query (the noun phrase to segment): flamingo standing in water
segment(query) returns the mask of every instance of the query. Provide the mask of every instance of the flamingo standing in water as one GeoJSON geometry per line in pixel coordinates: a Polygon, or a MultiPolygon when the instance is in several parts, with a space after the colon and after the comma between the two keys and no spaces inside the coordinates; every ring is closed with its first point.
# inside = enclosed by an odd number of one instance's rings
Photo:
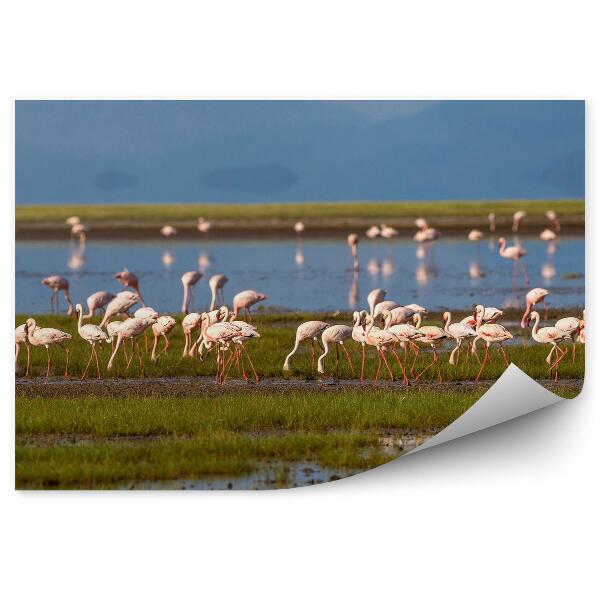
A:
{"type": "Polygon", "coordinates": [[[64,343],[72,339],[71,334],[52,328],[38,328],[35,321],[32,317],[26,320],[28,341],[32,346],[43,346],[46,348],[48,360],[44,383],[47,384],[51,368],[51,357],[49,351],[50,345],[58,345],[65,351],[66,357],[66,362],[64,376],[65,379],[69,379],[68,369],[70,352],[69,348],[65,347],[64,343]]]}
{"type": "Polygon", "coordinates": [[[83,380],[85,379],[92,360],[94,358],[95,358],[97,369],[97,379],[101,379],[99,361],[96,349],[96,344],[103,341],[110,342],[110,338],[99,326],[92,324],[83,324],[83,310],[81,304],[77,304],[75,307],[75,312],[78,318],[78,332],[81,338],[82,338],[90,344],[91,348],[90,356],[88,362],[81,378],[83,380]]]}
{"type": "Polygon", "coordinates": [[[477,339],[482,339],[486,344],[485,356],[478,374],[475,381],[479,381],[481,375],[486,364],[490,360],[489,353],[490,344],[495,343],[499,344],[499,351],[502,355],[508,368],[509,362],[503,346],[503,342],[513,338],[513,335],[502,325],[495,323],[483,323],[485,308],[481,305],[477,305],[475,311],[474,315],[476,319],[476,325],[475,330],[477,334],[476,343],[477,339]]]}
{"type": "Polygon", "coordinates": [[[546,288],[533,288],[525,295],[526,303],[526,308],[521,320],[521,328],[526,328],[528,325],[528,317],[536,304],[543,302],[546,311],[545,320],[547,317],[547,308],[545,299],[550,293],[546,288]]]}
{"type": "Polygon", "coordinates": [[[109,303],[106,307],[104,316],[100,324],[100,327],[104,327],[108,323],[109,319],[119,314],[124,314],[129,316],[128,312],[133,306],[139,302],[139,297],[136,293],[128,291],[124,291],[117,294],[115,298],[109,302],[109,303]]]}
{"type": "Polygon", "coordinates": [[[375,288],[369,293],[367,297],[367,301],[370,311],[369,315],[373,316],[374,314],[375,308],[379,303],[383,302],[388,291],[379,288],[375,288]]]}
{"type": "Polygon", "coordinates": [[[117,332],[117,342],[106,369],[111,370],[113,363],[115,357],[123,340],[131,339],[133,347],[132,352],[127,365],[126,370],[130,367],[134,354],[137,354],[140,370],[140,376],[144,378],[143,363],[137,339],[147,328],[156,323],[156,319],[152,318],[138,318],[134,317],[123,322],[117,332]]]}
{"type": "Polygon", "coordinates": [[[325,374],[324,365],[324,359],[329,354],[330,344],[335,344],[336,352],[335,375],[337,380],[339,372],[339,347],[341,346],[345,354],[354,377],[354,368],[349,354],[344,345],[344,341],[352,337],[353,328],[345,325],[332,325],[324,330],[321,336],[322,343],[325,351],[319,357],[317,363],[317,371],[321,374],[325,374]]]}
{"type": "Polygon", "coordinates": [[[358,271],[359,269],[358,251],[359,237],[356,233],[350,233],[347,238],[347,242],[350,249],[351,255],[353,258],[353,267],[354,271],[358,271]]]}
{"type": "Polygon", "coordinates": [[[555,211],[553,210],[549,210],[547,211],[546,211],[545,215],[554,231],[554,232],[559,233],[561,228],[559,220],[557,215],[555,211]]]}
{"type": "Polygon", "coordinates": [[[116,298],[116,295],[110,292],[104,291],[99,291],[92,294],[88,297],[86,302],[88,307],[88,314],[83,315],[83,319],[87,319],[92,318],[96,310],[100,309],[104,309],[112,300],[116,298]]]}
{"type": "Polygon", "coordinates": [[[73,313],[73,305],[69,293],[69,283],[67,279],[58,275],[52,275],[44,278],[40,283],[49,287],[53,292],[51,298],[51,312],[55,312],[55,304],[56,306],[56,313],[59,312],[58,292],[62,290],[68,305],[68,309],[67,314],[70,315],[73,313]]]}
{"type": "Polygon", "coordinates": [[[80,223],[80,218],[76,216],[71,216],[65,220],[65,223],[70,226],[76,225],[76,224],[80,223]]]}
{"type": "Polygon", "coordinates": [[[483,234],[480,230],[474,229],[469,232],[467,237],[469,241],[473,241],[478,242],[482,240],[483,238],[483,234]]]}
{"type": "Polygon", "coordinates": [[[212,295],[211,299],[210,310],[214,310],[218,302],[219,303],[224,304],[224,298],[223,289],[228,280],[226,276],[222,274],[214,274],[209,280],[209,286],[212,295]]]}
{"type": "Polygon", "coordinates": [[[353,314],[353,320],[352,337],[354,341],[361,344],[362,355],[360,379],[361,383],[364,382],[365,355],[366,337],[366,318],[368,314],[365,310],[361,311],[355,311],[353,314]]]}
{"type": "MultiPolygon", "coordinates": [[[[443,313],[444,327],[444,331],[452,338],[456,341],[456,345],[449,358],[449,364],[454,365],[458,365],[460,358],[460,349],[465,340],[468,340],[477,336],[476,331],[469,326],[461,323],[451,323],[451,313],[447,311],[443,313]]],[[[468,350],[466,355],[468,360],[468,350]]]]}
{"type": "Polygon", "coordinates": [[[212,226],[211,222],[201,217],[199,217],[197,221],[197,228],[200,233],[204,234],[209,232],[212,226]]]}
{"type": "Polygon", "coordinates": [[[494,233],[496,228],[496,216],[494,212],[488,214],[489,230],[490,232],[494,233]]]}
{"type": "Polygon", "coordinates": [[[144,301],[139,288],[139,281],[137,276],[126,268],[124,270],[115,274],[114,277],[124,288],[132,288],[137,294],[139,298],[140,303],[145,307],[145,301],[144,301]]]}
{"type": "Polygon", "coordinates": [[[305,230],[305,226],[303,222],[301,221],[299,221],[294,224],[294,231],[300,236],[305,230]]]}
{"type": "Polygon", "coordinates": [[[254,290],[245,290],[235,295],[233,299],[233,309],[232,320],[237,319],[239,312],[243,309],[245,309],[248,319],[250,320],[250,308],[259,302],[266,300],[267,296],[263,293],[257,292],[254,290]]]}
{"type": "Polygon", "coordinates": [[[403,376],[403,382],[408,385],[408,379],[405,372],[405,368],[400,359],[393,345],[398,341],[395,335],[389,331],[374,326],[375,320],[372,316],[368,315],[365,320],[366,325],[365,334],[365,340],[368,345],[375,347],[378,353],[378,366],[374,382],[377,383],[381,371],[382,363],[384,363],[388,372],[391,381],[393,381],[394,377],[385,355],[388,348],[391,350],[401,368],[403,376]]]}
{"type": "Polygon", "coordinates": [[[177,235],[178,231],[175,227],[168,224],[163,226],[160,230],[161,235],[164,237],[169,238],[177,235]]]}
{"type": "Polygon", "coordinates": [[[166,353],[167,350],[170,344],[168,339],[168,335],[175,326],[176,322],[174,318],[167,315],[158,317],[157,322],[152,325],[152,331],[154,336],[154,340],[151,357],[151,362],[156,362],[161,354],[166,353]],[[157,355],[158,341],[161,336],[164,340],[164,347],[157,355]]]}
{"type": "Polygon", "coordinates": [[[193,306],[195,286],[202,277],[202,273],[198,271],[188,271],[182,275],[181,279],[184,291],[182,310],[183,314],[188,314],[193,306]]]}
{"type": "Polygon", "coordinates": [[[366,237],[370,239],[376,239],[376,238],[381,236],[381,230],[378,226],[374,225],[373,224],[365,233],[366,237]]]}
{"type": "Polygon", "coordinates": [[[526,286],[529,283],[527,273],[524,265],[520,259],[527,255],[527,251],[520,246],[506,246],[506,239],[502,237],[498,239],[499,247],[499,255],[503,258],[513,261],[513,277],[518,264],[522,269],[526,286]]]}
{"type": "Polygon", "coordinates": [[[526,212],[522,210],[518,210],[513,214],[512,227],[512,231],[516,234],[519,230],[521,224],[527,216],[526,212]]]}
{"type": "Polygon", "coordinates": [[[78,239],[80,245],[84,246],[86,242],[87,235],[89,228],[85,225],[81,223],[77,223],[72,225],[71,232],[71,236],[72,240],[76,238],[78,239]]]}
{"type": "Polygon", "coordinates": [[[581,329],[581,320],[577,318],[573,317],[566,317],[558,320],[555,324],[555,328],[569,335],[571,339],[572,343],[572,364],[575,361],[576,349],[575,341],[581,329]]]}
{"type": "Polygon", "coordinates": [[[546,228],[541,232],[539,236],[540,240],[550,242],[556,240],[557,236],[555,232],[550,229],[546,228]]]}
{"type": "Polygon", "coordinates": [[[326,328],[330,326],[328,323],[320,321],[308,321],[298,326],[296,333],[294,346],[291,352],[286,356],[283,367],[283,371],[290,371],[290,359],[298,350],[301,343],[310,340],[312,347],[312,367],[314,370],[315,358],[315,341],[319,343],[318,337],[326,328]]]}
{"type": "Polygon", "coordinates": [[[569,352],[558,347],[561,342],[568,339],[572,339],[570,334],[561,330],[556,327],[547,327],[539,328],[540,314],[536,311],[532,311],[528,320],[530,324],[533,319],[534,323],[532,330],[532,338],[539,343],[552,345],[550,352],[546,358],[546,361],[549,366],[549,373],[552,377],[552,371],[555,370],[555,382],[558,378],[558,366],[564,357],[569,352]],[[553,364],[552,362],[552,356],[555,352],[559,356],[553,364]]]}

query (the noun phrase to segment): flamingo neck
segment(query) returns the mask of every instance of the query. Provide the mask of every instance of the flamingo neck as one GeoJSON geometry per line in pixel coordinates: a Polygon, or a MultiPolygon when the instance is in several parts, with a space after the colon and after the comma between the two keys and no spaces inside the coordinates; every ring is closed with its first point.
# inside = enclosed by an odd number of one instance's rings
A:
{"type": "Polygon", "coordinates": [[[532,330],[532,334],[533,336],[537,335],[539,327],[540,316],[538,312],[534,318],[534,324],[532,330]]]}

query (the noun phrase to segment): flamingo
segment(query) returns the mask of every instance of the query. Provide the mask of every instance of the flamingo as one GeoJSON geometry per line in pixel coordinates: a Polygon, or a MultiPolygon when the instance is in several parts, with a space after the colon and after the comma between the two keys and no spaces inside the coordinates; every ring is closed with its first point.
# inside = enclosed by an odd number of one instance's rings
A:
{"type": "Polygon", "coordinates": [[[477,335],[476,331],[469,326],[461,323],[451,323],[451,312],[447,311],[443,313],[444,329],[445,332],[456,341],[456,345],[449,358],[449,364],[454,365],[458,364],[460,356],[460,349],[465,340],[469,340],[469,338],[475,338],[477,335]]]}
{"type": "Polygon", "coordinates": [[[80,223],[80,218],[76,216],[71,216],[65,220],[65,223],[70,226],[72,226],[80,223]]]}
{"type": "Polygon", "coordinates": [[[361,370],[360,379],[361,383],[364,382],[365,355],[366,337],[365,321],[368,314],[365,310],[361,311],[354,311],[353,316],[353,320],[352,337],[354,341],[361,344],[362,355],[361,364],[361,370]]]}
{"type": "Polygon", "coordinates": [[[435,326],[420,326],[417,331],[423,336],[419,341],[430,346],[432,350],[432,361],[415,377],[415,381],[420,379],[423,374],[433,366],[437,367],[439,383],[443,382],[439,363],[440,361],[436,348],[442,345],[446,339],[450,338],[450,335],[442,328],[435,326]]]}
{"type": "Polygon", "coordinates": [[[414,377],[414,366],[418,357],[420,350],[418,346],[415,342],[424,337],[423,333],[419,331],[421,324],[421,313],[416,313],[413,318],[414,324],[406,323],[401,323],[392,325],[392,316],[391,311],[384,311],[382,315],[384,322],[384,330],[391,332],[397,339],[404,351],[404,358],[406,364],[407,354],[407,343],[413,349],[414,357],[410,372],[414,377]]]}
{"type": "MultiPolygon", "coordinates": [[[[237,346],[229,362],[229,367],[235,359],[236,364],[241,368],[241,372],[244,379],[247,383],[249,380],[245,371],[243,358],[245,354],[252,369],[255,381],[258,385],[260,379],[255,369],[249,353],[244,346],[244,342],[254,338],[260,338],[260,335],[254,326],[244,321],[238,321],[230,321],[231,324],[236,326],[240,330],[238,335],[230,340],[237,346]]],[[[225,377],[226,379],[229,368],[228,368],[225,377]]]]}
{"type": "Polygon", "coordinates": [[[520,264],[524,275],[526,286],[528,283],[528,279],[524,264],[519,260],[527,254],[527,251],[520,246],[506,246],[506,239],[502,237],[498,239],[499,247],[499,253],[501,257],[513,261],[513,275],[517,265],[520,264]]]}
{"type": "Polygon", "coordinates": [[[467,237],[469,241],[473,241],[478,242],[482,240],[483,238],[483,234],[480,230],[474,229],[469,232],[467,237]]]}
{"type": "Polygon", "coordinates": [[[303,222],[301,221],[299,221],[294,224],[294,231],[299,235],[300,235],[304,232],[305,228],[305,226],[303,222]]]}
{"type": "Polygon", "coordinates": [[[174,318],[165,314],[164,316],[160,316],[152,326],[152,330],[154,337],[154,342],[152,350],[151,359],[152,362],[156,362],[160,354],[166,353],[167,350],[170,344],[167,336],[175,326],[176,322],[174,318]],[[164,348],[157,354],[158,341],[161,336],[164,340],[164,348]]]}
{"type": "Polygon", "coordinates": [[[94,293],[89,296],[86,301],[88,308],[88,314],[83,315],[83,319],[88,319],[94,316],[95,310],[102,309],[112,301],[116,298],[116,295],[110,292],[104,291],[103,290],[94,293]]]}
{"type": "Polygon", "coordinates": [[[91,350],[89,359],[81,379],[85,379],[92,360],[94,358],[95,358],[97,369],[97,379],[101,379],[99,361],[95,346],[103,341],[110,342],[110,338],[99,326],[92,324],[83,325],[83,311],[81,303],[75,306],[75,313],[78,319],[78,332],[81,338],[82,338],[90,344],[91,350]]]}
{"type": "Polygon", "coordinates": [[[196,312],[192,312],[187,314],[184,318],[181,323],[184,335],[184,345],[182,357],[190,356],[189,349],[191,342],[191,336],[193,332],[200,329],[201,325],[201,314],[196,312]]]}
{"type": "Polygon", "coordinates": [[[365,233],[366,237],[370,239],[374,239],[381,236],[381,231],[379,227],[375,225],[372,225],[365,233]]]}
{"type": "Polygon", "coordinates": [[[547,315],[546,298],[550,293],[547,289],[543,288],[534,288],[527,292],[525,297],[526,301],[526,308],[521,320],[521,328],[526,328],[528,325],[528,316],[535,306],[537,304],[543,301],[544,305],[546,309],[546,317],[547,315]]]}
{"type": "Polygon", "coordinates": [[[194,294],[195,286],[202,277],[202,273],[198,271],[189,271],[182,274],[181,281],[183,286],[184,292],[182,308],[182,313],[187,314],[193,306],[194,294]]]}
{"type": "Polygon", "coordinates": [[[58,345],[65,351],[66,357],[66,362],[64,376],[65,379],[69,379],[68,369],[70,350],[62,344],[72,339],[71,334],[52,328],[42,328],[38,327],[34,319],[30,318],[26,320],[28,341],[32,346],[43,346],[46,348],[48,360],[44,383],[47,384],[51,368],[51,359],[49,349],[50,345],[58,345]]]}
{"type": "MultiPolygon", "coordinates": [[[[484,314],[482,318],[482,323],[491,323],[495,321],[503,315],[503,311],[495,307],[486,307],[484,310],[484,314]]],[[[472,328],[476,326],[477,320],[475,315],[471,314],[461,320],[460,324],[466,325],[472,328]]]]}
{"type": "Polygon", "coordinates": [[[197,221],[197,228],[200,233],[208,233],[210,230],[212,225],[211,222],[201,217],[199,217],[197,221]]]}
{"type": "Polygon", "coordinates": [[[353,260],[353,265],[354,271],[358,271],[359,269],[358,251],[359,237],[356,233],[350,233],[347,238],[347,242],[350,249],[353,260]]]}
{"type": "Polygon", "coordinates": [[[115,274],[114,277],[124,288],[132,288],[137,294],[139,298],[140,303],[145,307],[145,301],[144,301],[139,288],[139,281],[137,276],[126,268],[124,270],[115,274]]]}
{"type": "Polygon", "coordinates": [[[140,318],[134,317],[123,322],[117,332],[117,342],[106,369],[111,370],[114,359],[123,340],[131,339],[133,347],[132,352],[127,365],[126,370],[130,367],[134,354],[137,354],[140,368],[140,376],[144,377],[143,365],[138,343],[137,339],[147,328],[156,323],[156,319],[152,318],[140,318]]]}
{"type": "Polygon", "coordinates": [[[77,223],[72,225],[71,232],[71,238],[78,238],[79,242],[81,245],[85,244],[87,235],[89,228],[85,225],[81,223],[77,223]]]}
{"type": "Polygon", "coordinates": [[[314,368],[315,358],[315,340],[318,344],[318,336],[322,334],[325,329],[330,326],[328,323],[320,321],[307,321],[298,326],[296,333],[294,346],[291,352],[286,356],[283,367],[283,371],[290,371],[290,359],[298,350],[301,343],[310,340],[312,345],[312,368],[314,368]]]}
{"type": "Polygon", "coordinates": [[[420,314],[419,312],[407,307],[402,306],[398,306],[393,308],[382,311],[381,315],[385,323],[386,318],[387,318],[389,326],[405,323],[412,319],[415,314],[420,314]]]}
{"type": "Polygon", "coordinates": [[[28,339],[28,328],[27,323],[18,326],[15,330],[15,371],[17,370],[18,364],[18,357],[20,349],[20,345],[23,344],[25,345],[27,353],[27,362],[25,374],[25,377],[28,377],[29,373],[30,363],[30,347],[28,339]]]}
{"type": "Polygon", "coordinates": [[[569,351],[563,350],[558,346],[561,342],[568,339],[572,339],[571,334],[556,327],[547,327],[539,328],[540,314],[536,311],[532,311],[529,317],[529,324],[533,319],[532,338],[539,343],[552,345],[550,352],[546,358],[546,361],[549,366],[549,373],[552,377],[552,371],[555,370],[555,382],[558,378],[558,365],[569,351]],[[552,356],[555,351],[558,356],[556,361],[552,364],[552,356]]]}
{"type": "Polygon", "coordinates": [[[178,234],[178,230],[173,226],[166,224],[160,230],[160,234],[165,237],[167,238],[175,236],[178,234]]]}
{"type": "Polygon", "coordinates": [[[114,299],[110,301],[105,310],[104,316],[100,324],[100,327],[104,327],[109,319],[119,314],[125,314],[129,316],[128,310],[139,302],[139,297],[136,293],[128,291],[125,291],[118,293],[114,299]]]}
{"type": "Polygon", "coordinates": [[[555,324],[555,328],[569,335],[571,339],[572,343],[572,364],[575,361],[576,349],[575,341],[581,329],[581,320],[577,318],[573,317],[566,317],[558,320],[555,324]]]}
{"type": "Polygon", "coordinates": [[[526,212],[522,210],[518,210],[520,211],[516,211],[513,215],[512,226],[512,232],[517,233],[521,224],[527,216],[526,212]]]}
{"type": "Polygon", "coordinates": [[[353,375],[354,377],[354,368],[349,354],[344,345],[344,341],[352,337],[353,332],[353,328],[345,325],[332,325],[324,330],[321,336],[322,343],[325,351],[319,357],[317,363],[317,371],[321,374],[325,374],[324,365],[324,359],[329,353],[330,344],[335,344],[336,352],[336,364],[335,369],[336,379],[338,378],[339,368],[339,347],[341,346],[346,356],[353,375]]]}
{"type": "Polygon", "coordinates": [[[398,341],[395,335],[388,331],[379,328],[374,325],[375,321],[372,316],[367,315],[365,322],[366,326],[365,331],[365,342],[369,345],[375,347],[378,353],[378,366],[374,382],[377,383],[381,371],[382,361],[385,365],[392,382],[394,377],[385,355],[388,348],[390,348],[402,370],[404,383],[408,385],[408,379],[406,375],[404,366],[394,348],[394,344],[398,341]]]}
{"type": "MultiPolygon", "coordinates": [[[[154,309],[150,307],[145,306],[138,309],[134,312],[134,318],[150,318],[156,320],[159,318],[159,313],[154,309]]],[[[148,353],[149,347],[147,335],[147,331],[144,331],[145,349],[148,353]]]]}
{"type": "Polygon", "coordinates": [[[540,240],[545,241],[552,241],[556,240],[557,236],[555,232],[550,229],[546,228],[541,232],[539,236],[540,240]]]}
{"type": "Polygon", "coordinates": [[[495,232],[496,226],[496,217],[495,213],[492,212],[488,214],[489,230],[491,233],[495,232]]]}
{"type": "Polygon", "coordinates": [[[502,325],[495,323],[483,323],[485,308],[481,305],[477,305],[475,309],[476,326],[475,329],[477,336],[474,343],[481,338],[486,344],[485,356],[478,374],[475,381],[479,381],[481,375],[486,364],[490,360],[489,353],[490,344],[495,343],[499,344],[499,351],[502,355],[508,368],[509,365],[508,358],[503,347],[503,342],[513,338],[513,335],[502,325]]]}
{"type": "Polygon", "coordinates": [[[396,301],[385,300],[378,303],[374,306],[373,316],[375,320],[382,315],[383,311],[387,310],[391,310],[400,306],[396,301]]]}
{"type": "MultiPolygon", "coordinates": [[[[120,327],[124,324],[124,321],[116,320],[118,321],[113,321],[106,324],[107,334],[110,340],[111,344],[111,354],[114,350],[114,346],[115,340],[118,336],[118,331],[120,327]]],[[[127,358],[126,352],[125,350],[125,346],[123,346],[123,351],[126,358],[127,358]]]]}
{"type": "Polygon", "coordinates": [[[577,341],[578,342],[582,344],[585,344],[585,310],[584,308],[582,318],[580,321],[580,329],[577,341]]]}
{"type": "Polygon", "coordinates": [[[405,305],[405,308],[413,310],[415,313],[419,313],[421,315],[427,314],[428,312],[426,308],[420,305],[413,303],[405,305]]]}
{"type": "Polygon", "coordinates": [[[223,289],[228,280],[226,276],[222,274],[214,274],[209,280],[209,286],[212,295],[211,299],[210,310],[214,310],[218,302],[224,304],[224,300],[223,289]]]}
{"type": "Polygon", "coordinates": [[[263,293],[257,292],[254,290],[245,290],[235,295],[233,299],[233,309],[232,320],[236,319],[239,313],[243,309],[245,309],[248,318],[250,321],[250,308],[259,302],[266,300],[267,296],[263,293]]]}
{"type": "Polygon", "coordinates": [[[419,230],[413,237],[413,240],[420,243],[428,241],[432,241],[440,237],[441,237],[441,233],[436,229],[429,226],[425,219],[421,218],[415,219],[415,224],[419,230]]]}
{"type": "MultiPolygon", "coordinates": [[[[218,309],[200,314],[200,321],[196,329],[200,329],[200,335],[190,348],[188,354],[191,358],[194,355],[196,348],[203,338],[203,326],[204,328],[217,323],[227,321],[229,317],[229,310],[226,306],[222,306],[218,309]]],[[[197,314],[196,312],[191,314],[197,314]]],[[[191,335],[190,340],[191,342],[191,335]]]]}
{"type": "Polygon", "coordinates": [[[553,228],[556,233],[560,232],[561,226],[560,228],[560,223],[557,215],[555,211],[553,210],[548,210],[545,214],[546,217],[550,223],[551,227],[553,228]]]}
{"type": "Polygon", "coordinates": [[[388,226],[384,224],[383,223],[380,227],[380,235],[382,238],[390,240],[394,237],[398,236],[399,234],[398,230],[390,226],[388,226]]]}
{"type": "Polygon", "coordinates": [[[224,358],[224,351],[229,347],[229,343],[243,334],[241,328],[229,322],[220,322],[212,324],[209,323],[209,318],[207,313],[203,313],[201,318],[202,328],[203,345],[216,347],[217,355],[217,368],[216,383],[224,384],[226,366],[224,358]]]}
{"type": "Polygon", "coordinates": [[[69,294],[69,283],[67,279],[58,275],[52,275],[44,278],[40,283],[47,286],[53,290],[51,298],[51,312],[54,312],[54,303],[56,303],[56,312],[59,312],[58,292],[62,290],[68,305],[68,309],[67,314],[70,315],[73,313],[73,306],[69,294]]]}
{"type": "Polygon", "coordinates": [[[379,303],[383,302],[385,297],[388,291],[379,288],[375,288],[369,293],[367,297],[367,302],[369,306],[370,312],[369,314],[372,316],[374,315],[375,308],[379,303]]]}

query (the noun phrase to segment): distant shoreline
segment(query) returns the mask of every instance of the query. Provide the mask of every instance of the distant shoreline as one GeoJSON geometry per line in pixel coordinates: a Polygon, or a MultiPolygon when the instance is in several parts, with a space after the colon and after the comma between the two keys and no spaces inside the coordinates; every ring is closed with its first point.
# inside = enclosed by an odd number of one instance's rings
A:
{"type": "Polygon", "coordinates": [[[235,237],[255,233],[279,235],[291,232],[295,221],[302,220],[305,224],[307,237],[345,231],[362,232],[372,225],[383,223],[407,231],[415,231],[414,219],[418,217],[425,217],[431,226],[457,231],[475,228],[488,231],[487,214],[495,212],[499,232],[508,230],[514,211],[523,210],[528,214],[524,231],[531,232],[549,225],[544,212],[552,209],[559,215],[564,232],[583,232],[585,220],[583,200],[509,200],[505,201],[365,202],[339,202],[280,204],[180,204],[176,205],[154,204],[126,205],[29,205],[16,207],[15,231],[17,239],[62,239],[70,231],[64,220],[71,216],[78,216],[90,229],[90,237],[109,238],[124,236],[159,238],[159,228],[167,223],[177,227],[180,237],[200,237],[195,225],[199,216],[212,222],[211,236],[220,235],[235,237]]]}

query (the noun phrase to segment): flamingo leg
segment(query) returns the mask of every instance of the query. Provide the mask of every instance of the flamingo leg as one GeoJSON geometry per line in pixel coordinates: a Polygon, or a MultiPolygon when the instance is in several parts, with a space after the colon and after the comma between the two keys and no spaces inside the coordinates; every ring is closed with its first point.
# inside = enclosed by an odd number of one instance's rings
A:
{"type": "Polygon", "coordinates": [[[434,360],[437,366],[438,375],[439,383],[442,383],[443,381],[441,373],[440,362],[441,362],[436,350],[434,346],[433,348],[434,360]]]}
{"type": "Polygon", "coordinates": [[[223,382],[227,379],[230,370],[232,366],[234,361],[237,363],[239,368],[239,364],[237,360],[237,350],[234,350],[230,357],[223,368],[223,382]]]}
{"type": "Polygon", "coordinates": [[[92,345],[92,350],[93,350],[96,362],[97,372],[97,379],[100,379],[101,377],[100,371],[99,360],[98,355],[96,350],[95,345],[92,345]]]}
{"type": "Polygon", "coordinates": [[[506,352],[501,344],[499,350],[503,357],[506,365],[506,367],[508,367],[510,363],[509,362],[506,352]]]}
{"type": "Polygon", "coordinates": [[[418,357],[420,353],[420,349],[413,341],[410,342],[413,348],[414,354],[414,356],[410,371],[411,376],[414,377],[414,368],[418,357]]]}
{"type": "Polygon", "coordinates": [[[352,363],[351,358],[347,350],[343,344],[342,343],[342,348],[345,354],[351,370],[353,378],[355,375],[355,373],[354,368],[352,363]]]}
{"type": "MultiPolygon", "coordinates": [[[[131,364],[134,356],[134,348],[132,348],[132,351],[126,366],[126,371],[129,370],[131,364]]],[[[124,350],[125,352],[125,343],[123,343],[124,350]]],[[[132,344],[136,344],[135,343],[132,338],[132,344]]]]}
{"type": "Polygon", "coordinates": [[[401,361],[401,360],[395,349],[392,349],[392,352],[401,368],[403,376],[403,382],[405,385],[409,385],[409,381],[406,375],[405,368],[401,361]]]}
{"type": "Polygon", "coordinates": [[[48,382],[48,378],[50,373],[51,365],[51,359],[49,351],[49,349],[46,345],[47,357],[48,357],[47,368],[46,372],[45,379],[44,383],[47,384],[48,382]]]}
{"type": "Polygon", "coordinates": [[[30,348],[28,343],[26,341],[27,359],[27,363],[25,375],[26,379],[29,375],[30,365],[30,348]]]}
{"type": "Polygon", "coordinates": [[[336,352],[335,371],[336,379],[340,378],[339,377],[339,349],[337,343],[336,345],[336,352]]]}
{"type": "Polygon", "coordinates": [[[65,379],[71,379],[71,378],[68,373],[69,362],[70,356],[70,350],[62,345],[63,344],[60,344],[61,348],[65,351],[66,357],[66,362],[64,376],[65,379]]]}
{"type": "Polygon", "coordinates": [[[149,348],[148,338],[147,334],[147,330],[145,330],[144,333],[145,345],[145,349],[146,353],[148,352],[149,348]]]}
{"type": "Polygon", "coordinates": [[[420,377],[428,370],[433,366],[436,364],[435,355],[435,350],[433,346],[432,345],[433,356],[432,361],[415,377],[415,381],[419,380],[420,377]]]}
{"type": "Polygon", "coordinates": [[[550,371],[551,371],[556,368],[559,363],[562,359],[568,352],[567,350],[563,350],[557,346],[553,346],[553,350],[555,350],[558,356],[557,360],[550,366],[550,371]]]}
{"type": "MultiPolygon", "coordinates": [[[[242,350],[248,359],[254,375],[256,383],[259,383],[260,379],[258,375],[257,374],[252,361],[250,355],[246,349],[242,346],[242,350]]],[[[243,361],[243,356],[242,359],[243,361]]]]}
{"type": "Polygon", "coordinates": [[[381,352],[378,352],[378,366],[374,382],[376,384],[379,378],[380,373],[382,364],[381,356],[381,352]]]}
{"type": "Polygon", "coordinates": [[[361,365],[360,382],[363,383],[364,381],[365,360],[365,345],[363,342],[362,347],[362,356],[361,365]]]}
{"type": "Polygon", "coordinates": [[[575,341],[572,337],[572,364],[576,363],[575,362],[576,350],[576,346],[575,341]]]}
{"type": "Polygon", "coordinates": [[[486,345],[486,349],[483,362],[481,366],[480,370],[475,380],[475,381],[479,381],[481,375],[484,368],[486,364],[489,359],[489,345],[486,345]]]}
{"type": "Polygon", "coordinates": [[[161,336],[163,337],[165,344],[163,350],[159,354],[166,353],[168,348],[170,345],[170,343],[166,334],[162,332],[161,336]]]}
{"type": "Polygon", "coordinates": [[[381,356],[382,357],[389,374],[391,381],[394,381],[394,377],[390,367],[383,351],[384,350],[380,350],[381,356]]]}
{"type": "Polygon", "coordinates": [[[84,371],[81,377],[81,381],[85,379],[90,365],[93,358],[93,346],[91,346],[92,349],[90,353],[89,359],[86,366],[84,371]]]}
{"type": "Polygon", "coordinates": [[[312,349],[311,360],[311,364],[312,370],[314,370],[315,362],[315,341],[313,338],[311,341],[312,349]]]}
{"type": "Polygon", "coordinates": [[[240,345],[239,349],[237,350],[238,358],[238,362],[241,369],[241,372],[244,379],[247,382],[249,378],[246,372],[244,362],[244,352],[243,345],[240,345]]]}
{"type": "Polygon", "coordinates": [[[144,379],[144,374],[142,358],[139,344],[137,340],[133,340],[133,344],[137,355],[140,369],[140,377],[144,379]]]}
{"type": "Polygon", "coordinates": [[[154,340],[152,348],[151,357],[151,361],[156,363],[157,359],[156,350],[158,345],[158,341],[159,337],[158,336],[154,336],[154,340]]]}

